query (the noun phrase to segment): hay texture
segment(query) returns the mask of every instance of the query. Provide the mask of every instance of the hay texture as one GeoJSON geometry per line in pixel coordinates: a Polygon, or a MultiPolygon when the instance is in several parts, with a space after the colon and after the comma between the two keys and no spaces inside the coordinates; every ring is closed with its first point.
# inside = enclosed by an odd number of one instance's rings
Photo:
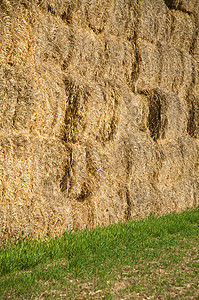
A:
{"type": "Polygon", "coordinates": [[[0,239],[2,243],[12,237],[17,237],[22,232],[36,236],[62,233],[67,228],[90,227],[138,218],[154,214],[164,214],[196,206],[199,202],[199,0],[140,0],[136,1],[102,0],[0,0],[0,200],[0,239]]]}

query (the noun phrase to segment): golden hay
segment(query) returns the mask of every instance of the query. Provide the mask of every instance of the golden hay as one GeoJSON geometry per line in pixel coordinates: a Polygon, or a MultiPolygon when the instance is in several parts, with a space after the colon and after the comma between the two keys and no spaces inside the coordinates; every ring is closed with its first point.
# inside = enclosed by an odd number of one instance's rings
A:
{"type": "Polygon", "coordinates": [[[151,214],[164,214],[197,206],[199,201],[199,2],[195,0],[140,0],[134,1],[106,0],[0,0],[0,203],[0,242],[4,242],[11,237],[18,237],[22,232],[36,236],[62,233],[67,228],[90,227],[147,216],[151,214]]]}

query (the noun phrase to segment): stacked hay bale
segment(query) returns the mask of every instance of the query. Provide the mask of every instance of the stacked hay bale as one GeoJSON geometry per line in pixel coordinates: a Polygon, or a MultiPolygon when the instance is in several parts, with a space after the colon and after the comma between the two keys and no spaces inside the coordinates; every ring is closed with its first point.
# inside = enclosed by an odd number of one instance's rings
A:
{"type": "Polygon", "coordinates": [[[199,2],[195,0],[190,1],[148,0],[129,1],[45,0],[0,0],[0,198],[0,240],[4,241],[21,233],[37,235],[59,234],[67,228],[88,227],[107,224],[155,214],[163,214],[184,209],[198,205],[199,197],[199,27],[199,2]]]}

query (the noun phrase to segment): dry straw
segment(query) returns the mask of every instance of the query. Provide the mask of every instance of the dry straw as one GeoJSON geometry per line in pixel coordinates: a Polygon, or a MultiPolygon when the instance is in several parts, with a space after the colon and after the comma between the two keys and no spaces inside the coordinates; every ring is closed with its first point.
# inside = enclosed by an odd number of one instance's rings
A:
{"type": "Polygon", "coordinates": [[[88,227],[143,217],[152,214],[163,214],[184,209],[198,205],[199,199],[199,12],[199,2],[195,0],[155,0],[122,1],[118,0],[18,0],[0,0],[0,218],[0,241],[5,241],[12,237],[17,237],[23,231],[26,235],[30,232],[35,236],[42,235],[59,234],[67,228],[88,227]]]}

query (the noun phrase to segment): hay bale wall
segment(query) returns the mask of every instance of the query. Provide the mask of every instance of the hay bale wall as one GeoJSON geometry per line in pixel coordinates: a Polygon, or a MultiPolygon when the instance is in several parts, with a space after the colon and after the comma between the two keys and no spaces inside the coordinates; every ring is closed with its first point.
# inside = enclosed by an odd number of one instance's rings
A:
{"type": "Polygon", "coordinates": [[[0,200],[0,240],[4,241],[21,233],[39,235],[58,234],[69,228],[103,225],[143,217],[152,214],[165,214],[170,212],[179,211],[198,205],[199,201],[199,6],[198,0],[140,0],[136,1],[104,0],[17,0],[0,0],[0,200]]]}

